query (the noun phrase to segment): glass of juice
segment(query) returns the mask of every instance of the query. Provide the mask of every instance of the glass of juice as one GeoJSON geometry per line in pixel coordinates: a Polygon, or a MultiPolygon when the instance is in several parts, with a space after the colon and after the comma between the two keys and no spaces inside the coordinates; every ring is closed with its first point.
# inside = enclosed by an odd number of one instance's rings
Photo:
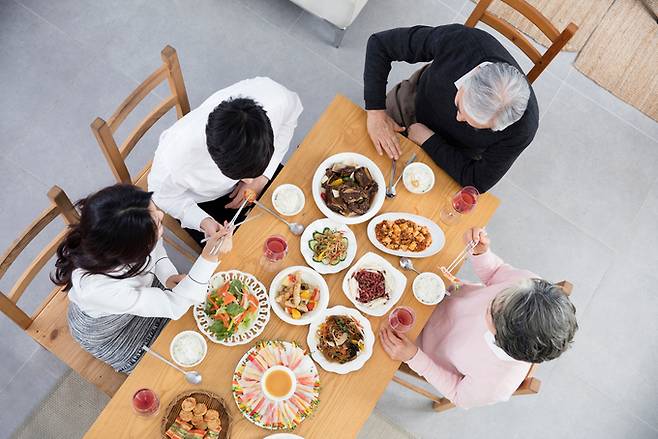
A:
{"type": "Polygon", "coordinates": [[[466,186],[454,194],[441,212],[440,217],[443,222],[448,225],[452,225],[457,223],[460,216],[468,213],[475,208],[479,194],[478,190],[472,186],[466,186]]]}
{"type": "Polygon", "coordinates": [[[408,332],[414,325],[416,316],[414,311],[411,307],[401,306],[396,308],[389,314],[388,321],[391,328],[398,332],[403,333],[408,332]]]}
{"type": "Polygon", "coordinates": [[[147,417],[155,415],[159,412],[160,401],[156,393],[152,389],[144,388],[139,390],[133,395],[132,402],[133,409],[138,415],[147,417]]]}
{"type": "Polygon", "coordinates": [[[263,254],[261,258],[261,265],[271,270],[277,269],[287,254],[288,250],[288,244],[284,237],[280,235],[273,235],[268,237],[265,241],[263,249],[263,254]]]}

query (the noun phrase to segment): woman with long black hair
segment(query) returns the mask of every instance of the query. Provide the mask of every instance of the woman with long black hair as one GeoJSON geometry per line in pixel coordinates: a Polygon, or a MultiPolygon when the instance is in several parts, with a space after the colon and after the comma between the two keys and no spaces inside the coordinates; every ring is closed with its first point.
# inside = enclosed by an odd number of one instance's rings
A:
{"type": "Polygon", "coordinates": [[[232,230],[224,226],[209,239],[201,255],[187,274],[179,274],[167,256],[162,240],[163,228],[161,223],[163,216],[151,200],[152,193],[143,191],[135,186],[118,184],[101,190],[77,202],[80,212],[80,223],[71,226],[64,241],[57,250],[56,270],[51,277],[56,284],[64,286],[69,298],[68,318],[71,335],[86,350],[118,371],[128,373],[132,371],[143,354],[142,346],[151,344],[170,319],[179,319],[192,305],[204,302],[208,282],[219,262],[218,257],[232,249],[232,230]],[[217,255],[211,255],[211,249],[217,245],[225,237],[217,255]]]}

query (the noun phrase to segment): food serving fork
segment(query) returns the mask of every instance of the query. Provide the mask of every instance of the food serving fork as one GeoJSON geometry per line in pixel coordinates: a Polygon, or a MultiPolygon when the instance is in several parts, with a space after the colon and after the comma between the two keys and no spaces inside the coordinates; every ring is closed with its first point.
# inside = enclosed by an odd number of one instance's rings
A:
{"type": "Polygon", "coordinates": [[[396,159],[392,159],[391,171],[389,179],[389,183],[386,189],[386,196],[391,198],[395,196],[393,192],[393,185],[395,181],[396,169],[397,161],[396,159]]]}
{"type": "MultiPolygon", "coordinates": [[[[388,198],[393,198],[397,195],[396,192],[396,187],[400,180],[401,180],[403,176],[404,168],[403,171],[398,177],[390,189],[389,193],[388,189],[386,194],[388,198]]],[[[412,155],[407,161],[404,166],[405,167],[416,161],[417,157],[415,152],[412,155]]]]}

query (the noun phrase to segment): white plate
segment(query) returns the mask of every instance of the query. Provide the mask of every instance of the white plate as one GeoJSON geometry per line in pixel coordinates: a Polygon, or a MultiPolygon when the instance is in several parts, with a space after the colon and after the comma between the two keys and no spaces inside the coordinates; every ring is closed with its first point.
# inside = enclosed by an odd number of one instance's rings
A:
{"type": "Polygon", "coordinates": [[[368,252],[361,257],[346,273],[343,280],[342,287],[344,293],[357,309],[366,314],[374,316],[382,316],[388,312],[401,298],[405,290],[407,282],[406,276],[386,260],[380,256],[372,252],[368,252]],[[391,276],[390,280],[394,284],[390,286],[389,300],[384,303],[371,307],[358,301],[352,295],[349,288],[349,280],[353,273],[364,267],[371,268],[375,268],[387,271],[391,276]]]}
{"type": "Polygon", "coordinates": [[[307,264],[320,274],[327,274],[337,273],[350,266],[355,257],[357,250],[357,241],[355,235],[347,225],[324,218],[313,222],[306,227],[300,239],[300,250],[307,264]],[[313,233],[317,231],[321,232],[326,227],[335,230],[343,231],[345,236],[348,240],[348,246],[346,259],[336,265],[326,265],[320,262],[313,261],[313,253],[308,244],[312,239],[313,233]]]}
{"type": "Polygon", "coordinates": [[[369,320],[366,318],[355,309],[342,306],[333,306],[335,307],[329,308],[314,321],[310,324],[307,339],[307,343],[313,359],[326,371],[341,374],[346,374],[360,369],[372,355],[375,338],[369,320]],[[322,353],[318,350],[316,338],[316,333],[319,326],[323,323],[327,317],[333,315],[348,315],[354,317],[360,324],[363,330],[364,338],[364,349],[355,359],[348,363],[342,364],[328,361],[322,353]]]}
{"type": "Polygon", "coordinates": [[[370,221],[367,228],[367,234],[369,239],[376,248],[382,252],[402,257],[419,258],[431,256],[439,252],[445,244],[445,237],[443,231],[436,223],[425,217],[403,212],[391,212],[379,215],[370,221]],[[428,227],[432,237],[432,244],[427,248],[421,252],[417,252],[394,250],[389,249],[378,241],[375,234],[375,229],[376,225],[385,220],[389,220],[393,221],[399,219],[403,219],[412,221],[420,225],[428,227]]]}
{"type": "Polygon", "coordinates": [[[276,433],[278,434],[269,435],[264,438],[265,439],[305,439],[302,437],[294,434],[288,433],[276,433]]]}
{"type": "Polygon", "coordinates": [[[213,289],[218,288],[226,282],[235,279],[241,280],[258,299],[258,305],[257,316],[249,327],[238,331],[228,338],[223,340],[218,339],[209,329],[213,321],[205,312],[205,301],[201,304],[196,305],[193,309],[193,314],[198,328],[210,341],[227,346],[233,346],[245,344],[257,337],[264,329],[270,318],[270,309],[267,290],[261,282],[253,275],[236,270],[232,270],[224,272],[218,272],[210,278],[207,294],[213,289]]]}
{"type": "Polygon", "coordinates": [[[305,205],[305,196],[302,190],[298,186],[291,184],[282,184],[275,189],[272,194],[271,200],[273,206],[277,212],[284,216],[294,216],[300,213],[303,209],[305,205]],[[301,202],[297,209],[293,211],[288,211],[282,210],[276,200],[284,190],[290,190],[295,192],[301,202]]]}
{"type": "Polygon", "coordinates": [[[337,154],[330,157],[323,161],[316,170],[312,180],[312,191],[314,200],[319,209],[326,217],[335,221],[347,224],[356,224],[364,222],[376,215],[383,205],[385,197],[386,184],[383,174],[374,162],[368,158],[360,154],[347,152],[337,154]],[[321,181],[327,169],[337,163],[367,167],[373,179],[378,185],[378,191],[373,199],[369,210],[363,215],[347,217],[339,214],[329,209],[324,201],[321,197],[321,181]]]}
{"type": "Polygon", "coordinates": [[[446,291],[445,289],[445,285],[441,277],[435,273],[431,272],[423,272],[416,276],[414,280],[412,285],[412,289],[414,296],[421,304],[428,305],[435,305],[439,303],[444,299],[446,291]],[[436,299],[432,301],[425,301],[420,298],[417,293],[418,283],[424,278],[430,278],[435,279],[440,286],[440,289],[436,299]]]}
{"type": "Polygon", "coordinates": [[[308,324],[324,312],[328,305],[329,297],[329,289],[323,277],[315,271],[305,266],[292,266],[284,269],[275,276],[271,284],[269,292],[269,300],[272,308],[277,316],[285,322],[294,325],[302,326],[308,324]],[[320,292],[320,297],[318,305],[314,310],[304,314],[300,320],[293,319],[277,301],[276,303],[276,297],[280,286],[287,275],[298,271],[302,273],[302,279],[306,282],[319,288],[320,292]]]}

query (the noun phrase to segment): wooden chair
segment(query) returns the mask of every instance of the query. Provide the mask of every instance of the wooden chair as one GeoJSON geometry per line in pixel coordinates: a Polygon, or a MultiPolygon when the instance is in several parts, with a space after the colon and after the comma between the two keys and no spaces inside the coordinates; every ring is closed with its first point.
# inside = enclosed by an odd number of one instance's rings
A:
{"type": "MultiPolygon", "coordinates": [[[[138,142],[153,125],[172,108],[176,108],[177,119],[181,118],[190,111],[190,107],[177,54],[174,48],[168,45],[160,52],[163,64],[136,88],[120,105],[107,122],[98,116],[92,123],[91,129],[99,144],[117,181],[121,183],[135,184],[143,189],[147,189],[147,179],[153,161],[148,162],[135,178],[131,177],[127,167],[125,161],[138,142]],[[128,116],[146,96],[164,81],[168,82],[171,93],[135,127],[119,147],[113,135],[128,116]]],[[[187,232],[181,227],[180,223],[166,213],[162,224],[197,254],[201,253],[201,248],[187,232]]],[[[173,240],[165,236],[165,241],[193,261],[197,258],[183,249],[173,240]]]]}
{"type": "MultiPolygon", "coordinates": [[[[114,394],[127,376],[117,372],[82,349],[70,335],[67,320],[67,310],[68,302],[67,293],[60,287],[55,288],[32,315],[28,315],[16,304],[35,277],[55,254],[58,246],[64,239],[68,229],[64,228],[36,257],[15,283],[8,295],[0,291],[0,310],[35,340],[78,373],[110,396],[114,394]]],[[[52,203],[12,244],[0,260],[0,279],[8,269],[36,236],[57,217],[61,216],[67,225],[76,223],[80,217],[65,192],[55,185],[48,193],[52,203]]]]}
{"type": "Polygon", "coordinates": [[[538,51],[528,38],[507,22],[487,11],[487,9],[493,0],[480,0],[464,25],[470,27],[475,27],[478,21],[485,23],[509,39],[525,53],[535,65],[526,75],[529,82],[533,83],[548,65],[578,30],[578,26],[574,22],[569,23],[563,31],[559,32],[551,22],[536,8],[524,0],[501,0],[532,22],[539,30],[543,32],[552,43],[543,55],[538,51]]]}
{"type": "MultiPolygon", "coordinates": [[[[397,383],[411,390],[432,401],[432,408],[439,413],[455,407],[455,405],[448,399],[435,394],[405,380],[395,375],[392,380],[397,383]]],[[[527,395],[540,393],[541,381],[533,376],[538,364],[532,364],[527,375],[513,395],[527,395]]],[[[416,373],[405,363],[401,363],[398,371],[421,380],[425,379],[416,373]]],[[[574,286],[568,281],[560,281],[557,285],[561,286],[565,294],[570,296],[574,286]]]]}

